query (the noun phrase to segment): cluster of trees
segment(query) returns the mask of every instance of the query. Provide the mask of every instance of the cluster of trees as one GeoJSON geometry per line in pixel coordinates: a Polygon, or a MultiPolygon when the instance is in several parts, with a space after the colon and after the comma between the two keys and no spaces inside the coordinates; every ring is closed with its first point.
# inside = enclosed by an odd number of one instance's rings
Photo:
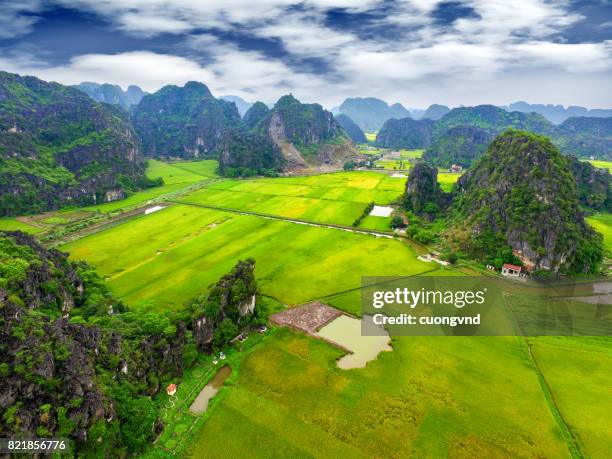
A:
{"type": "Polygon", "coordinates": [[[373,209],[375,205],[375,203],[374,202],[370,202],[364,209],[361,215],[354,221],[352,225],[353,227],[357,227],[361,224],[362,220],[370,214],[373,209]]]}

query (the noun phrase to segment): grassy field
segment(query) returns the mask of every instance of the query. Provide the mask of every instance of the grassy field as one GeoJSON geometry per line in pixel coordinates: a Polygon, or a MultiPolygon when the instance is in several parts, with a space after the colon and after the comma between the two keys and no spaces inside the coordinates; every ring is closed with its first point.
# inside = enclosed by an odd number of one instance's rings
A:
{"type": "Polygon", "coordinates": [[[612,161],[592,160],[587,161],[589,162],[594,166],[598,168],[607,169],[608,171],[612,173],[612,161]]]}
{"type": "Polygon", "coordinates": [[[375,132],[373,133],[364,133],[366,138],[369,142],[373,142],[377,139],[376,138],[377,133],[375,132]]]}
{"type": "Polygon", "coordinates": [[[418,261],[412,249],[400,241],[332,229],[308,226],[257,217],[239,215],[184,205],[176,205],[164,210],[132,220],[76,241],[63,247],[73,258],[89,260],[108,279],[110,288],[130,305],[148,301],[161,308],[180,308],[186,300],[205,290],[239,260],[251,257],[257,261],[257,278],[262,292],[289,304],[299,303],[360,286],[361,275],[413,275],[432,269],[431,265],[418,261]]]}
{"type": "Polygon", "coordinates": [[[602,234],[604,239],[604,247],[609,254],[612,254],[612,214],[606,213],[601,213],[588,217],[586,220],[594,229],[602,234]]]}
{"type": "Polygon", "coordinates": [[[32,234],[40,233],[42,229],[36,227],[22,222],[14,218],[8,217],[0,217],[0,230],[11,231],[17,231],[17,230],[32,234]]]}
{"type": "Polygon", "coordinates": [[[568,457],[568,451],[560,431],[549,411],[535,372],[517,338],[394,338],[393,352],[384,353],[364,369],[346,371],[336,368],[335,361],[343,352],[327,344],[284,329],[278,332],[275,340],[251,353],[240,363],[238,380],[220,398],[213,414],[193,438],[189,451],[192,457],[461,457],[568,457]]]}
{"type": "Polygon", "coordinates": [[[451,191],[453,186],[462,174],[463,173],[438,172],[438,183],[440,183],[442,189],[447,192],[451,191]]]}
{"type": "MultiPolygon", "coordinates": [[[[186,411],[192,397],[209,376],[210,362],[206,361],[185,374],[183,384],[190,392],[163,415],[167,428],[150,457],[181,451],[196,457],[568,457],[571,444],[554,413],[560,412],[585,457],[606,457],[612,442],[609,432],[611,407],[608,400],[601,400],[609,385],[612,354],[610,340],[559,338],[414,337],[393,339],[393,351],[382,354],[363,369],[341,370],[334,363],[344,352],[334,346],[286,329],[275,329],[267,339],[235,359],[230,352],[233,374],[203,417],[197,419],[186,411]]],[[[257,261],[256,274],[261,292],[289,305],[320,298],[337,308],[359,316],[361,276],[461,275],[457,270],[417,260],[415,250],[405,242],[334,229],[311,226],[176,203],[161,211],[132,219],[61,247],[75,259],[87,259],[108,281],[110,288],[128,304],[144,307],[177,309],[194,296],[204,291],[239,260],[251,257],[257,261]]],[[[325,175],[245,180],[219,180],[181,199],[197,203],[338,223],[347,221],[371,200],[395,199],[402,191],[406,181],[375,172],[345,172],[325,175]]],[[[367,216],[361,226],[382,229],[390,219],[367,216]]],[[[610,214],[597,214],[588,221],[610,231],[610,214]]],[[[439,174],[447,190],[460,174],[439,174]]],[[[184,175],[159,166],[177,180],[184,175]]]]}
{"type": "Polygon", "coordinates": [[[577,437],[581,450],[585,457],[608,457],[612,447],[611,425],[612,397],[603,395],[610,392],[610,381],[612,381],[612,340],[605,338],[538,337],[540,338],[529,338],[534,355],[558,406],[565,420],[577,437]]]}
{"type": "Polygon", "coordinates": [[[317,176],[246,180],[228,180],[217,182],[179,199],[180,202],[213,206],[231,209],[248,211],[322,223],[332,223],[350,226],[362,213],[368,203],[373,202],[383,205],[388,204],[397,199],[403,190],[405,180],[390,177],[379,172],[360,172],[328,174],[317,176]]]}

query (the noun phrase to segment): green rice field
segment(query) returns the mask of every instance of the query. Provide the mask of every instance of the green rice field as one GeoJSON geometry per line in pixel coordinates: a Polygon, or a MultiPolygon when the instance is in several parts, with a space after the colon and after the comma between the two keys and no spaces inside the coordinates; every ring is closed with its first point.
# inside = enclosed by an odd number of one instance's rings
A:
{"type": "Polygon", "coordinates": [[[590,160],[587,162],[590,162],[594,167],[605,169],[612,173],[612,161],[594,160],[590,160]]]}
{"type": "Polygon", "coordinates": [[[439,182],[443,191],[450,192],[452,189],[453,185],[457,182],[458,178],[462,175],[462,173],[440,172],[439,170],[438,177],[438,184],[439,182]]]}
{"type": "Polygon", "coordinates": [[[155,307],[178,309],[193,296],[207,290],[208,286],[225,273],[240,259],[251,257],[258,261],[256,270],[261,291],[288,304],[296,304],[360,286],[361,275],[415,275],[432,269],[432,265],[418,261],[411,247],[399,241],[335,229],[316,227],[184,205],[175,205],[161,211],[134,219],[63,246],[75,259],[85,259],[97,268],[101,275],[107,277],[111,289],[129,304],[137,304],[143,301],[151,302],[155,307]]]}
{"type": "Polygon", "coordinates": [[[20,221],[15,218],[7,217],[0,217],[0,230],[9,231],[22,231],[27,233],[34,234],[38,233],[43,230],[37,227],[20,221]]]}

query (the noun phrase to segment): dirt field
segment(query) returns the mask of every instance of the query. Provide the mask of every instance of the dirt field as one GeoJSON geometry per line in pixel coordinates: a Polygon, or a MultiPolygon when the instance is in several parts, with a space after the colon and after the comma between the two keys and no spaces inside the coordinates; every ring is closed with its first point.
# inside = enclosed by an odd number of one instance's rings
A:
{"type": "Polygon", "coordinates": [[[321,328],[333,320],[342,315],[341,311],[316,301],[310,303],[283,311],[270,316],[270,320],[274,323],[281,326],[288,326],[305,332],[316,337],[316,332],[321,328]]]}

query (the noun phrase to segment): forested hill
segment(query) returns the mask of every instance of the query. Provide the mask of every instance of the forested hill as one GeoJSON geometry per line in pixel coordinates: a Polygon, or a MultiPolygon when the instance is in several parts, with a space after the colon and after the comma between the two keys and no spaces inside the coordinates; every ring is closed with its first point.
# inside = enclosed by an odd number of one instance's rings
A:
{"type": "Polygon", "coordinates": [[[133,111],[133,123],[142,140],[144,155],[152,157],[207,158],[214,158],[218,156],[220,143],[223,132],[229,128],[238,127],[242,121],[235,104],[215,98],[204,84],[192,81],[181,87],[171,85],[165,86],[153,94],[145,95],[133,111]]]}
{"type": "Polygon", "coordinates": [[[429,147],[431,143],[435,122],[429,119],[415,120],[411,118],[404,118],[400,119],[391,119],[385,122],[383,126],[377,135],[375,144],[380,147],[387,148],[394,148],[421,149],[429,147]]]}
{"type": "Polygon", "coordinates": [[[0,71],[0,215],[13,215],[46,211],[68,205],[86,205],[121,197],[127,189],[139,188],[144,180],[144,164],[139,141],[125,112],[119,108],[96,102],[79,90],[54,83],[48,83],[33,77],[25,77],[0,71]]]}
{"type": "Polygon", "coordinates": [[[495,139],[473,168],[459,179],[454,207],[456,226],[449,236],[457,239],[463,250],[482,260],[495,264],[497,258],[509,261],[514,256],[535,269],[543,269],[568,273],[596,273],[603,256],[601,236],[595,232],[585,223],[580,205],[580,195],[576,181],[572,173],[570,159],[561,155],[558,149],[545,137],[526,132],[509,130],[495,139]]]}
{"type": "Polygon", "coordinates": [[[417,121],[406,118],[400,120],[390,119],[383,126],[377,136],[376,142],[379,146],[391,148],[410,148],[427,149],[424,158],[433,164],[448,167],[452,164],[469,165],[484,152],[493,138],[508,128],[524,130],[547,136],[565,154],[570,154],[582,158],[592,156],[596,158],[607,159],[612,158],[612,137],[611,132],[612,118],[570,118],[559,126],[553,124],[541,115],[534,113],[510,112],[491,105],[455,108],[430,125],[424,124],[426,120],[417,121]]]}
{"type": "Polygon", "coordinates": [[[340,114],[335,116],[336,121],[339,123],[349,136],[353,142],[358,143],[363,143],[367,142],[366,136],[360,127],[348,116],[343,114],[340,114]]]}
{"type": "Polygon", "coordinates": [[[241,129],[232,131],[224,136],[220,158],[220,169],[224,174],[237,175],[251,174],[257,171],[291,171],[309,168],[323,168],[336,169],[341,167],[345,161],[358,158],[359,154],[345,131],[331,113],[325,110],[318,104],[304,104],[291,95],[285,95],[278,100],[273,109],[269,110],[261,104],[255,104],[245,115],[245,122],[241,129]]]}

